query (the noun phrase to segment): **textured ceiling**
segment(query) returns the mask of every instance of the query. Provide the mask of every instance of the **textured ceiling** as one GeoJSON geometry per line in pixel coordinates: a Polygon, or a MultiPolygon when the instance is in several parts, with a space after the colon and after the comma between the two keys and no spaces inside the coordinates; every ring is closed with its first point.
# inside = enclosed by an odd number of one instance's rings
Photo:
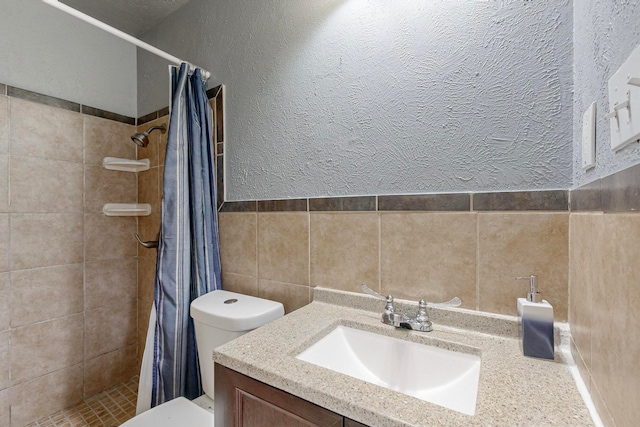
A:
{"type": "Polygon", "coordinates": [[[61,2],[97,19],[102,21],[133,36],[138,37],[188,2],[190,0],[60,0],[61,2]]]}

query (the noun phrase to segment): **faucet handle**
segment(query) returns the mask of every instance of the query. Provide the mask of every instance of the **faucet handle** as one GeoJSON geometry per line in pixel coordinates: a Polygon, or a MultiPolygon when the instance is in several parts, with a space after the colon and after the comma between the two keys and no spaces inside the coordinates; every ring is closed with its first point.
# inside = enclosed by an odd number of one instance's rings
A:
{"type": "Polygon", "coordinates": [[[457,297],[455,297],[450,300],[445,302],[435,303],[429,302],[425,303],[427,307],[457,307],[461,305],[461,299],[457,297]]]}
{"type": "Polygon", "coordinates": [[[386,301],[385,310],[385,314],[390,314],[394,313],[393,299],[392,295],[384,296],[375,291],[370,288],[365,284],[361,284],[361,289],[366,293],[372,296],[386,301]]]}

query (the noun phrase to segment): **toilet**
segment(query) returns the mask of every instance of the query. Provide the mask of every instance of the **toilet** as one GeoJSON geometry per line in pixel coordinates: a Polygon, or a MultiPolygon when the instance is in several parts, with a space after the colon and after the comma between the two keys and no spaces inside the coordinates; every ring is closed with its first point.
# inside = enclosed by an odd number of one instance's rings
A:
{"type": "Polygon", "coordinates": [[[121,427],[166,427],[185,426],[196,427],[213,426],[214,420],[213,408],[214,388],[214,365],[212,358],[214,348],[283,316],[285,307],[278,302],[222,290],[217,290],[204,295],[191,302],[190,314],[194,321],[196,342],[204,395],[191,402],[182,396],[148,410],[121,425],[121,427]]]}

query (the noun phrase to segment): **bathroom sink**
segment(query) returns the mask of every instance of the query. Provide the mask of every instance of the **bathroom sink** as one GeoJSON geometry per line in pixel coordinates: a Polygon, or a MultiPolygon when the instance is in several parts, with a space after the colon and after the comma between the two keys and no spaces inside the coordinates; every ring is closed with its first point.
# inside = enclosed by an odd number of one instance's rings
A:
{"type": "Polygon", "coordinates": [[[476,402],[481,361],[478,355],[416,343],[344,326],[338,326],[328,334],[300,354],[296,358],[346,375],[402,393],[469,415],[475,415],[476,402]]]}

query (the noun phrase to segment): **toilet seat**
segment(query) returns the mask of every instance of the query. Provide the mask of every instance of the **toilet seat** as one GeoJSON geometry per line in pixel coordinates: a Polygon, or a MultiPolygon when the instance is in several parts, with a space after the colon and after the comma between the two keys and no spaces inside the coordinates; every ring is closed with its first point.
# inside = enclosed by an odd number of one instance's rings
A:
{"type": "Polygon", "coordinates": [[[196,404],[183,397],[179,397],[153,408],[137,416],[121,425],[120,427],[178,427],[182,426],[197,427],[214,427],[214,414],[202,408],[196,404]]]}

